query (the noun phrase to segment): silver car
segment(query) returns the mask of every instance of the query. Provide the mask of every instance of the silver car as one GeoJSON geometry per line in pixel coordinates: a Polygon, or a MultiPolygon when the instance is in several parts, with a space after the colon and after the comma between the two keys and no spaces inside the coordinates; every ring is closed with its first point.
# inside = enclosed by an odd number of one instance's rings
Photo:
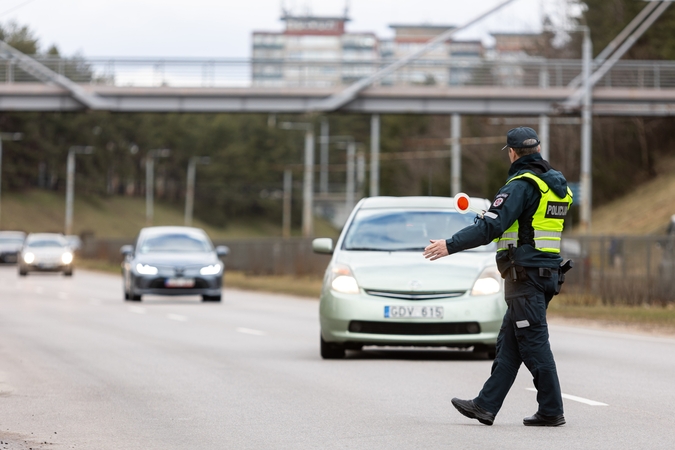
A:
{"type": "MultiPolygon", "coordinates": [[[[496,267],[494,243],[432,262],[424,258],[422,252],[431,239],[445,239],[472,223],[475,216],[456,213],[452,198],[430,197],[376,197],[362,200],[351,214],[336,244],[328,238],[314,239],[314,252],[334,254],[325,274],[320,301],[321,353],[322,358],[343,358],[346,350],[360,350],[364,346],[404,346],[468,348],[494,358],[497,337],[506,308],[501,277],[496,267]]],[[[471,198],[473,208],[488,209],[490,203],[484,199],[471,198]]]]}
{"type": "Polygon", "coordinates": [[[27,236],[21,251],[18,264],[20,276],[25,276],[30,272],[42,271],[45,272],[63,272],[64,276],[73,276],[73,254],[68,244],[63,235],[54,233],[35,233],[27,236]]]}
{"type": "Polygon", "coordinates": [[[206,233],[201,229],[189,227],[163,227],[148,227],[141,230],[134,246],[128,245],[122,247],[121,252],[124,256],[122,267],[125,300],[134,301],[141,301],[143,295],[147,294],[176,296],[181,295],[201,295],[204,301],[221,301],[222,296],[221,292],[225,266],[221,259],[229,253],[229,249],[225,246],[214,247],[206,233]]]}
{"type": "Polygon", "coordinates": [[[18,231],[0,231],[0,262],[5,263],[17,263],[20,250],[26,237],[25,233],[18,231]]]}

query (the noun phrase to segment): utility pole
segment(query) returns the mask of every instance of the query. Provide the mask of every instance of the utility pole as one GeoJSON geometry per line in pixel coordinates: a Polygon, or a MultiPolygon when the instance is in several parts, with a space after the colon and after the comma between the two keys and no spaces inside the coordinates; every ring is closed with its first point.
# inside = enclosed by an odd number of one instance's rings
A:
{"type": "Polygon", "coordinates": [[[328,176],[329,152],[329,124],[328,119],[324,117],[321,121],[320,136],[320,172],[319,189],[322,194],[327,194],[329,181],[328,176]]]}
{"type": "Polygon", "coordinates": [[[2,132],[0,135],[0,221],[1,219],[1,199],[2,177],[2,140],[18,141],[23,138],[23,133],[10,133],[2,132]]]}
{"type": "Polygon", "coordinates": [[[185,226],[192,226],[194,200],[194,196],[196,172],[196,165],[199,164],[206,165],[210,163],[210,157],[194,156],[189,159],[187,173],[186,203],[185,208],[185,226]]]}
{"type": "Polygon", "coordinates": [[[353,141],[347,143],[347,161],[346,168],[347,172],[346,177],[346,191],[345,204],[348,215],[354,207],[355,191],[355,167],[356,143],[353,141]]]}
{"type": "Polygon", "coordinates": [[[370,197],[374,197],[379,196],[379,178],[380,146],[380,114],[373,114],[371,117],[371,153],[370,176],[370,197]]]}
{"type": "Polygon", "coordinates": [[[75,154],[92,154],[94,149],[92,146],[71,146],[68,152],[67,161],[67,178],[66,201],[65,226],[65,235],[69,235],[72,234],[73,211],[74,195],[75,158],[75,154]]]}
{"type": "Polygon", "coordinates": [[[592,181],[591,177],[592,163],[592,91],[591,80],[592,46],[589,28],[585,26],[581,28],[584,34],[582,47],[583,69],[582,67],[583,85],[582,120],[581,153],[580,198],[580,217],[581,227],[583,231],[590,233],[591,227],[592,195],[592,181]]]}
{"type": "Polygon", "coordinates": [[[154,217],[154,157],[167,157],[171,154],[169,149],[155,149],[153,150],[149,150],[146,156],[146,222],[147,226],[152,226],[154,217]]]}
{"type": "Polygon", "coordinates": [[[310,123],[281,122],[280,128],[288,130],[305,130],[304,161],[303,190],[302,232],[304,238],[313,236],[313,186],[314,164],[314,125],[310,123]]]}
{"type": "Polygon", "coordinates": [[[292,172],[290,168],[286,168],[284,171],[283,186],[283,206],[282,229],[282,237],[286,239],[290,238],[291,234],[291,210],[292,188],[292,172]]]}
{"type": "Polygon", "coordinates": [[[453,196],[461,191],[461,146],[460,142],[461,134],[461,115],[454,113],[451,117],[451,138],[452,142],[451,159],[451,195],[453,196]]]}

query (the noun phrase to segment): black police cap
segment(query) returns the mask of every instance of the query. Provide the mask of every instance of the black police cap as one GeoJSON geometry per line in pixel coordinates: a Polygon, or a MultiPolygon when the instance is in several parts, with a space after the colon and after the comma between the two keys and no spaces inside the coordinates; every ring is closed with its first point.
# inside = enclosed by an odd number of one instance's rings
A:
{"type": "Polygon", "coordinates": [[[530,148],[538,146],[540,143],[538,136],[534,129],[527,127],[519,127],[511,129],[507,133],[507,144],[501,149],[503,150],[507,148],[530,148]],[[525,145],[524,142],[530,139],[536,140],[536,144],[525,145]]]}

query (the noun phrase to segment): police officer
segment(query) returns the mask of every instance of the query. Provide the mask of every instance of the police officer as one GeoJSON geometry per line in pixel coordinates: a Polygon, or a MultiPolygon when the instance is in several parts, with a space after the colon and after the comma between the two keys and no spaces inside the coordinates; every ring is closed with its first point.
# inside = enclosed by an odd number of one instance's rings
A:
{"type": "Polygon", "coordinates": [[[527,127],[518,127],[507,132],[507,146],[511,165],[506,184],[500,189],[488,211],[477,218],[474,225],[464,228],[446,240],[431,240],[431,244],[425,248],[424,256],[432,261],[448,255],[489,243],[496,239],[498,249],[496,257],[498,267],[505,281],[505,297],[508,307],[497,339],[496,354],[490,376],[477,397],[472,400],[452,399],[452,403],[461,414],[487,425],[492,425],[523,361],[532,375],[537,394],[538,412],[522,421],[527,426],[559,426],[565,424],[560,387],[555,362],[550,348],[546,316],[547,304],[559,290],[560,254],[561,234],[566,213],[572,202],[572,194],[562,173],[553,169],[540,155],[540,142],[535,131],[527,127]]]}

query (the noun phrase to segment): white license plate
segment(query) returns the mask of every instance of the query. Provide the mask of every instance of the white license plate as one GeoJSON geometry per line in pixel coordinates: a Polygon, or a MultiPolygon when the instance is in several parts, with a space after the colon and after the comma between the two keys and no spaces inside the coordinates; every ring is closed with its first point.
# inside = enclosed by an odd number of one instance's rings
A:
{"type": "Polygon", "coordinates": [[[384,306],[384,318],[421,318],[442,319],[444,315],[444,308],[441,306],[384,306]]]}
{"type": "Polygon", "coordinates": [[[194,287],[195,283],[194,278],[169,278],[165,280],[165,287],[172,288],[190,288],[194,287]]]}

